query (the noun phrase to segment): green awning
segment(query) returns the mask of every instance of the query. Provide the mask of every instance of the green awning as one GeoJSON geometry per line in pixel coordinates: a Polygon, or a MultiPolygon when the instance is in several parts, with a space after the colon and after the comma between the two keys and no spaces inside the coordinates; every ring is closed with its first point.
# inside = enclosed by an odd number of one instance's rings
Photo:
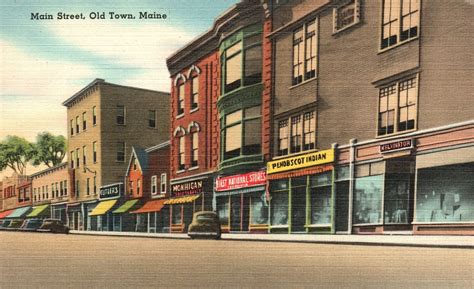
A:
{"type": "Polygon", "coordinates": [[[27,217],[37,217],[39,215],[49,207],[48,203],[47,205],[43,205],[35,207],[34,207],[33,211],[29,214],[28,213],[27,217]]]}
{"type": "Polygon", "coordinates": [[[9,215],[8,216],[7,218],[21,218],[32,208],[29,206],[25,207],[15,209],[15,211],[9,215]]]}
{"type": "Polygon", "coordinates": [[[135,200],[129,200],[127,201],[118,208],[112,212],[115,214],[116,213],[125,213],[129,211],[138,201],[138,199],[133,199],[135,200]]]}

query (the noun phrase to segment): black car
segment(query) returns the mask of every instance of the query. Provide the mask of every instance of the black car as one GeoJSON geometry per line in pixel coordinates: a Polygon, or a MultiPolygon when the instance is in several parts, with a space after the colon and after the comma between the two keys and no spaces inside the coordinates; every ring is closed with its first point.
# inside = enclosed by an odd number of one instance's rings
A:
{"type": "Polygon", "coordinates": [[[41,227],[43,223],[43,220],[39,219],[27,219],[20,228],[19,230],[22,231],[35,231],[41,227]]]}
{"type": "Polygon", "coordinates": [[[24,221],[25,220],[19,219],[13,219],[8,226],[7,228],[6,226],[6,230],[11,230],[13,231],[17,230],[23,225],[24,221]]]}
{"type": "Polygon", "coordinates": [[[61,233],[69,234],[69,227],[64,224],[61,220],[57,219],[45,219],[40,227],[35,231],[42,232],[61,233]]]}
{"type": "Polygon", "coordinates": [[[6,228],[10,225],[11,221],[12,220],[6,219],[2,220],[0,220],[0,230],[6,230],[6,228]]]}
{"type": "Polygon", "coordinates": [[[188,228],[188,236],[192,239],[199,237],[208,237],[218,239],[220,239],[221,235],[221,231],[220,224],[218,216],[215,212],[209,211],[202,211],[194,213],[192,222],[188,228]]]}

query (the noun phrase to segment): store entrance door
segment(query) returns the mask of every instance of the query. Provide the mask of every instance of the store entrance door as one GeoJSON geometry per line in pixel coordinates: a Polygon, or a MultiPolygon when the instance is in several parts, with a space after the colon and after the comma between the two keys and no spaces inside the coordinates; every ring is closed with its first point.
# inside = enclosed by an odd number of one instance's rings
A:
{"type": "Polygon", "coordinates": [[[341,232],[347,233],[349,229],[348,227],[349,213],[349,181],[336,182],[336,195],[335,202],[336,200],[335,216],[335,220],[336,232],[341,232]]]}
{"type": "Polygon", "coordinates": [[[306,187],[297,187],[292,189],[291,206],[291,233],[298,232],[304,232],[306,231],[304,226],[306,222],[306,187]]]}
{"type": "Polygon", "coordinates": [[[230,230],[233,231],[241,231],[241,195],[234,195],[232,196],[231,197],[231,219],[230,230]]]}

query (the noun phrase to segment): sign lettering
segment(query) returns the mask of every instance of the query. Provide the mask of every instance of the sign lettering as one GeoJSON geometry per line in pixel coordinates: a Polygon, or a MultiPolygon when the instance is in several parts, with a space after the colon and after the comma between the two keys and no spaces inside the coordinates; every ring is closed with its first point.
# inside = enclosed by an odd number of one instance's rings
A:
{"type": "Polygon", "coordinates": [[[267,174],[271,174],[281,172],[313,166],[333,162],[334,160],[334,149],[330,149],[311,153],[288,158],[272,161],[267,163],[267,174]]]}

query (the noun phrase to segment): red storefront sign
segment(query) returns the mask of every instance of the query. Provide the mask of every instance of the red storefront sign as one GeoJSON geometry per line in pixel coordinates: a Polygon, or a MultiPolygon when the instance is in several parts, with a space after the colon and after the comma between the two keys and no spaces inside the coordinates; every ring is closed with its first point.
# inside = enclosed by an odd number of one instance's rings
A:
{"type": "Polygon", "coordinates": [[[243,188],[264,185],[266,185],[266,171],[257,171],[259,172],[254,172],[243,174],[231,176],[217,178],[216,183],[216,191],[224,191],[243,188]]]}

